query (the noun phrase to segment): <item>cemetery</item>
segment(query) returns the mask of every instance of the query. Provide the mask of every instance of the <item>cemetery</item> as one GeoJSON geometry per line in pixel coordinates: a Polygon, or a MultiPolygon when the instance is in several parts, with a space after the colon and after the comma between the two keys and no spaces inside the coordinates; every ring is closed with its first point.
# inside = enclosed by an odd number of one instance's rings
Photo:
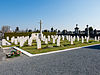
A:
{"type": "MultiPolygon", "coordinates": [[[[10,39],[8,35],[5,39],[2,39],[2,47],[13,47],[15,46],[23,50],[32,54],[36,54],[48,52],[53,51],[61,50],[71,48],[86,46],[96,44],[100,44],[100,36],[95,36],[95,38],[91,38],[84,36],[79,36],[63,35],[47,35],[47,36],[40,33],[32,33],[31,36],[12,36],[10,39]]],[[[17,53],[13,51],[12,50],[11,55],[14,53],[16,54],[17,53]]],[[[9,57],[9,54],[8,55],[9,57]]]]}

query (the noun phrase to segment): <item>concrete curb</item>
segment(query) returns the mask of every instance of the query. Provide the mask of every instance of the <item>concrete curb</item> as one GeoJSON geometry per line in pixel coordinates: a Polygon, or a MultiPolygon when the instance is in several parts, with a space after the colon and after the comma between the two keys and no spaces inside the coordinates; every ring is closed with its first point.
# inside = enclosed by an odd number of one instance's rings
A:
{"type": "Polygon", "coordinates": [[[8,49],[12,47],[4,47],[6,48],[1,48],[4,49],[8,49]]]}
{"type": "Polygon", "coordinates": [[[21,49],[17,47],[12,47],[15,49],[20,51],[26,55],[30,57],[32,57],[33,54],[31,54],[28,52],[21,49]]]}
{"type": "Polygon", "coordinates": [[[80,47],[73,48],[61,50],[49,52],[37,54],[33,54],[32,57],[35,56],[45,55],[55,53],[67,51],[78,49],[83,48],[89,47],[93,46],[100,45],[100,44],[94,44],[96,45],[92,45],[80,47]]]}
{"type": "MultiPolygon", "coordinates": [[[[37,54],[32,54],[19,48],[15,46],[15,47],[12,48],[15,48],[17,50],[21,51],[21,52],[30,57],[37,56],[45,55],[55,53],[67,51],[78,49],[83,48],[89,47],[93,46],[100,45],[100,44],[94,44],[96,45],[92,45],[80,47],[72,48],[61,50],[49,52],[37,54]]],[[[5,48],[2,49],[7,49],[12,47],[7,47],[5,48]]]]}

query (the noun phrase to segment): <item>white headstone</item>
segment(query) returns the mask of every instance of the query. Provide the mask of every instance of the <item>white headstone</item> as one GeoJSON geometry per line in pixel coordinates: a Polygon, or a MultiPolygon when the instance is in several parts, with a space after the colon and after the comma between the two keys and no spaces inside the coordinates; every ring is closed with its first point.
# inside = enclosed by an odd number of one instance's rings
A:
{"type": "Polygon", "coordinates": [[[76,38],[76,37],[74,35],[73,40],[74,42],[76,38]]]}
{"type": "Polygon", "coordinates": [[[71,41],[71,38],[69,34],[68,39],[68,41],[71,41]]]}
{"type": "Polygon", "coordinates": [[[55,45],[55,38],[53,38],[53,42],[55,45]]]}
{"type": "Polygon", "coordinates": [[[11,43],[10,43],[4,39],[2,39],[2,44],[3,46],[7,45],[11,45],[11,43]]]}
{"type": "Polygon", "coordinates": [[[2,45],[5,46],[6,44],[6,43],[5,39],[2,39],[2,45]]]}
{"type": "Polygon", "coordinates": [[[7,41],[9,41],[9,37],[7,35],[7,41]]]}
{"type": "Polygon", "coordinates": [[[57,46],[60,46],[60,38],[58,38],[57,41],[57,46]]]}
{"type": "Polygon", "coordinates": [[[20,40],[20,47],[23,47],[24,43],[24,41],[22,40],[20,40]]]}
{"type": "Polygon", "coordinates": [[[79,36],[77,36],[77,41],[79,41],[79,36]]]}
{"type": "Polygon", "coordinates": [[[46,37],[45,40],[45,44],[48,44],[48,41],[46,37]]]}
{"type": "Polygon", "coordinates": [[[73,45],[73,39],[71,35],[71,45],[73,45]]]}
{"type": "Polygon", "coordinates": [[[87,37],[86,40],[87,44],[89,41],[89,37],[87,37]]]}
{"type": "Polygon", "coordinates": [[[95,35],[95,41],[97,41],[97,37],[95,35]]]}
{"type": "Polygon", "coordinates": [[[82,43],[84,43],[84,37],[82,35],[82,43]]]}
{"type": "Polygon", "coordinates": [[[62,34],[62,40],[64,40],[64,36],[62,34]]]}
{"type": "Polygon", "coordinates": [[[61,36],[59,34],[58,39],[61,39],[61,36]]]}
{"type": "Polygon", "coordinates": [[[98,36],[98,41],[100,41],[100,36],[98,36]]]}
{"type": "Polygon", "coordinates": [[[68,36],[66,34],[66,38],[68,41],[68,36]]]}
{"type": "Polygon", "coordinates": [[[15,37],[12,37],[11,39],[11,43],[15,43],[14,42],[15,37]]]}
{"type": "Polygon", "coordinates": [[[17,39],[15,39],[14,42],[15,45],[19,44],[18,43],[17,39]]]}
{"type": "Polygon", "coordinates": [[[41,49],[41,42],[39,38],[37,41],[37,49],[41,49]]]}
{"type": "Polygon", "coordinates": [[[48,40],[50,43],[50,36],[48,36],[48,40]]]}
{"type": "Polygon", "coordinates": [[[32,38],[28,39],[28,45],[31,46],[32,46],[32,39],[30,39],[32,38]]]}
{"type": "Polygon", "coordinates": [[[52,40],[54,37],[52,34],[51,36],[52,40]]]}
{"type": "Polygon", "coordinates": [[[18,42],[20,42],[20,37],[18,35],[17,38],[18,42]]]}
{"type": "Polygon", "coordinates": [[[87,39],[87,37],[85,35],[85,39],[87,39]]]}

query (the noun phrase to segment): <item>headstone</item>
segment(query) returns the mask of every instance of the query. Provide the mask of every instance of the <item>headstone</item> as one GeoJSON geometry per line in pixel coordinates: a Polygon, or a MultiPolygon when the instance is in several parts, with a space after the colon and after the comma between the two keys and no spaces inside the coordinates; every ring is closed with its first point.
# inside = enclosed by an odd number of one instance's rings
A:
{"type": "Polygon", "coordinates": [[[5,39],[2,39],[2,45],[5,46],[6,46],[6,42],[5,39]]]}
{"type": "Polygon", "coordinates": [[[62,40],[64,40],[64,36],[62,34],[62,40]]]}
{"type": "Polygon", "coordinates": [[[59,34],[58,39],[61,39],[61,36],[59,34]]]}
{"type": "Polygon", "coordinates": [[[54,37],[52,34],[51,36],[52,40],[54,37]]]}
{"type": "Polygon", "coordinates": [[[95,41],[97,41],[97,37],[95,35],[95,41]]]}
{"type": "Polygon", "coordinates": [[[89,37],[87,37],[86,40],[87,44],[89,41],[89,37]]]}
{"type": "Polygon", "coordinates": [[[18,42],[20,42],[20,37],[18,35],[17,38],[18,42]]]}
{"type": "Polygon", "coordinates": [[[15,43],[14,42],[15,37],[12,37],[11,39],[11,43],[15,43]]]}
{"type": "Polygon", "coordinates": [[[15,45],[19,44],[18,43],[17,39],[15,39],[14,42],[15,45]]]}
{"type": "Polygon", "coordinates": [[[84,43],[84,37],[82,35],[82,43],[84,43]]]}
{"type": "Polygon", "coordinates": [[[20,47],[23,47],[24,43],[24,41],[22,40],[20,40],[20,47]]]}
{"type": "Polygon", "coordinates": [[[53,42],[55,45],[55,38],[53,38],[53,42]]]}
{"type": "Polygon", "coordinates": [[[71,41],[71,38],[69,34],[68,39],[68,41],[71,41]]]}
{"type": "Polygon", "coordinates": [[[32,39],[30,39],[32,38],[28,39],[28,45],[31,46],[32,46],[32,39]]]}
{"type": "Polygon", "coordinates": [[[71,45],[73,45],[73,39],[71,35],[71,45]]]}
{"type": "Polygon", "coordinates": [[[57,42],[57,46],[60,46],[60,39],[58,37],[57,42]]]}
{"type": "Polygon", "coordinates": [[[7,41],[9,41],[9,37],[7,35],[7,41]]]}
{"type": "Polygon", "coordinates": [[[2,44],[3,46],[10,45],[12,44],[10,43],[4,39],[2,39],[2,44]]]}
{"type": "Polygon", "coordinates": [[[73,40],[74,42],[76,38],[76,37],[74,35],[73,40]]]}
{"type": "Polygon", "coordinates": [[[79,36],[77,36],[77,41],[79,41],[79,36]]]}
{"type": "Polygon", "coordinates": [[[50,36],[48,36],[48,40],[50,43],[50,36]]]}
{"type": "Polygon", "coordinates": [[[37,41],[37,49],[41,49],[41,42],[39,38],[37,41]]]}
{"type": "Polygon", "coordinates": [[[48,44],[48,41],[46,37],[45,40],[45,44],[48,44]]]}
{"type": "Polygon", "coordinates": [[[85,35],[85,39],[87,39],[87,37],[85,35]]]}
{"type": "Polygon", "coordinates": [[[56,35],[55,38],[56,40],[58,37],[58,35],[56,35]]]}
{"type": "Polygon", "coordinates": [[[98,36],[98,41],[100,41],[100,36],[98,36]]]}

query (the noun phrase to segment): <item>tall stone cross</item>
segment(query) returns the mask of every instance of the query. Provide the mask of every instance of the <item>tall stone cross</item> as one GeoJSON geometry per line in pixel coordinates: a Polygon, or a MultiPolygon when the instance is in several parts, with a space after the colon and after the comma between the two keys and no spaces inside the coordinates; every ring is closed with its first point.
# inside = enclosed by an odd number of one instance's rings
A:
{"type": "Polygon", "coordinates": [[[40,19],[40,32],[42,35],[42,27],[41,24],[42,26],[42,21],[40,19]]]}
{"type": "Polygon", "coordinates": [[[89,28],[87,24],[87,35],[89,38],[89,28]]]}
{"type": "Polygon", "coordinates": [[[40,40],[42,37],[42,21],[40,19],[40,40]]]}

